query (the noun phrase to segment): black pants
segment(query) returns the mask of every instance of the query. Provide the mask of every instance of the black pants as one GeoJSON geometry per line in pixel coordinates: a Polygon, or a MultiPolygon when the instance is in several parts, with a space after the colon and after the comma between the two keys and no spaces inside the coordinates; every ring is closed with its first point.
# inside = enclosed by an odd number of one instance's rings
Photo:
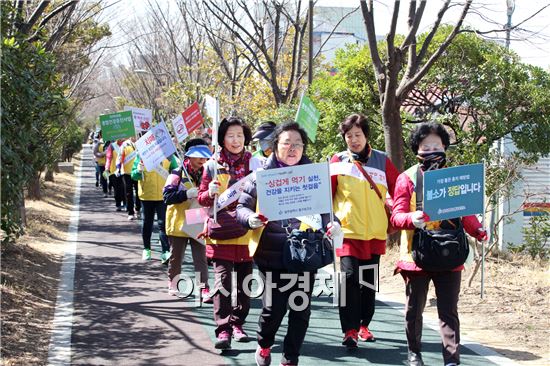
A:
{"type": "Polygon", "coordinates": [[[460,326],[458,314],[458,304],[461,281],[461,271],[453,272],[449,271],[445,272],[429,272],[420,274],[409,271],[402,271],[401,274],[405,280],[406,288],[406,311],[405,315],[406,327],[406,333],[409,350],[415,352],[421,352],[421,342],[423,322],[423,312],[425,307],[430,280],[433,281],[437,300],[437,307],[442,343],[442,353],[445,364],[452,363],[460,363],[460,355],[459,351],[460,339],[460,326]]]}
{"type": "Polygon", "coordinates": [[[125,193],[127,208],[128,215],[135,215],[135,210],[139,211],[141,208],[141,202],[139,199],[137,191],[138,191],[138,185],[137,181],[132,180],[130,174],[125,174],[121,176],[123,177],[125,193]],[[135,203],[134,201],[135,198],[135,203]]]}
{"type": "Polygon", "coordinates": [[[298,364],[298,360],[309,323],[311,312],[311,296],[316,274],[311,272],[299,274],[293,274],[298,280],[287,289],[286,289],[294,280],[287,277],[280,277],[290,275],[286,272],[263,268],[259,268],[265,287],[262,297],[263,306],[259,321],[257,333],[258,344],[263,348],[271,347],[274,343],[276,334],[287,311],[287,306],[289,309],[287,334],[284,339],[282,363],[298,364]],[[271,282],[267,274],[271,273],[271,282]],[[267,295],[271,292],[271,298],[267,295]]]}
{"type": "Polygon", "coordinates": [[[253,262],[235,262],[213,258],[215,285],[213,299],[214,316],[217,327],[215,331],[216,337],[223,331],[232,332],[232,325],[243,326],[250,309],[250,287],[248,294],[243,290],[244,278],[252,273],[253,262]],[[237,277],[236,282],[237,302],[236,306],[232,306],[232,273],[234,270],[237,277]]]}
{"type": "Polygon", "coordinates": [[[166,206],[163,201],[141,201],[143,208],[143,222],[142,231],[143,245],[144,249],[151,249],[151,238],[153,229],[155,213],[156,212],[159,231],[159,236],[162,249],[162,252],[166,252],[170,250],[169,244],[165,229],[166,206]]]}
{"type": "MultiPolygon", "coordinates": [[[[380,256],[373,254],[371,259],[367,260],[361,260],[355,257],[349,256],[341,257],[341,270],[345,275],[345,306],[340,306],[339,311],[341,326],[343,332],[354,329],[359,330],[360,326],[364,326],[368,327],[373,317],[375,310],[375,295],[376,291],[360,283],[360,278],[364,284],[365,282],[372,285],[375,285],[374,277],[378,270],[367,268],[360,269],[361,266],[372,265],[379,266],[380,256]]],[[[376,278],[376,284],[378,284],[378,278],[376,278]]]]}
{"type": "Polygon", "coordinates": [[[99,180],[104,194],[107,194],[108,190],[108,185],[107,181],[103,176],[103,172],[105,171],[105,167],[96,163],[96,168],[99,172],[99,180]]]}
{"type": "Polygon", "coordinates": [[[116,177],[116,175],[112,173],[109,177],[110,184],[112,184],[114,191],[114,197],[116,205],[116,207],[121,207],[125,205],[124,184],[122,176],[116,177]]]}

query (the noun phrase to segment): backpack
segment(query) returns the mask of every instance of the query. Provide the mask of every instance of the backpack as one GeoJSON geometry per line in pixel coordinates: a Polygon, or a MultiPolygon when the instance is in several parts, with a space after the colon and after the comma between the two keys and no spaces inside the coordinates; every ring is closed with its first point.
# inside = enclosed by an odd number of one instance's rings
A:
{"type": "MultiPolygon", "coordinates": [[[[412,248],[412,257],[416,265],[426,271],[449,271],[465,263],[469,253],[469,246],[460,217],[455,219],[441,220],[439,228],[434,230],[420,229],[416,228],[413,235],[412,248]]],[[[422,210],[423,204],[423,180],[419,178],[419,172],[416,173],[417,181],[415,185],[416,201],[416,206],[417,210],[422,210]]]]}

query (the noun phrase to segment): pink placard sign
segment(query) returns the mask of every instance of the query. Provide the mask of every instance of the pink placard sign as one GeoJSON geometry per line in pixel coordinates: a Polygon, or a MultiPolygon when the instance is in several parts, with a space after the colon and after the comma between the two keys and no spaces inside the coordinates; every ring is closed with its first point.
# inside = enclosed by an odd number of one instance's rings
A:
{"type": "Polygon", "coordinates": [[[208,208],[204,207],[199,208],[189,209],[185,211],[185,220],[186,224],[190,225],[199,224],[203,224],[209,216],[208,213],[208,208]]]}

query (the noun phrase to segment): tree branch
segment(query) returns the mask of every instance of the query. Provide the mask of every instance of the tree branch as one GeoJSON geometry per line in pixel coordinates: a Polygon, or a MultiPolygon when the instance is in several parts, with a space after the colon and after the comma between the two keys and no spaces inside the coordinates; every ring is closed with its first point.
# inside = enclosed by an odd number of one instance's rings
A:
{"type": "Polygon", "coordinates": [[[373,0],[369,0],[368,5],[366,0],[361,0],[360,4],[365,25],[367,34],[369,49],[374,69],[375,69],[375,77],[377,81],[378,85],[379,93],[381,97],[384,93],[385,87],[385,70],[380,57],[377,44],[374,22],[373,9],[373,0]]]}
{"type": "Polygon", "coordinates": [[[411,78],[407,80],[405,79],[403,80],[396,93],[398,99],[405,97],[408,92],[423,77],[434,63],[438,60],[441,55],[447,48],[451,43],[458,33],[467,14],[473,0],[467,0],[463,7],[461,14],[457,22],[452,31],[434,53],[416,74],[411,78]]]}

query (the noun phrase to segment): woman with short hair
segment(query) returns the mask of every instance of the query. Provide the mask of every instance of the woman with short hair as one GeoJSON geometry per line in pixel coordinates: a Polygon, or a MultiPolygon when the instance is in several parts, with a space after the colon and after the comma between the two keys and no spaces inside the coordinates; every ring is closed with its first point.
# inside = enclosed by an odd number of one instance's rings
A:
{"type": "Polygon", "coordinates": [[[375,296],[376,290],[372,288],[379,280],[374,278],[375,268],[380,264],[380,256],[385,254],[388,220],[385,207],[386,195],[393,196],[396,178],[400,174],[385,153],[371,148],[369,144],[369,122],[366,116],[359,114],[352,114],[342,121],[339,127],[340,133],[348,148],[334,155],[331,160],[332,164],[341,163],[348,166],[348,170],[332,177],[332,188],[334,199],[334,210],[341,223],[344,236],[343,246],[335,251],[340,258],[340,267],[345,276],[345,304],[339,307],[341,327],[344,334],[342,344],[349,348],[356,348],[359,341],[374,341],[375,337],[368,328],[375,311],[375,296]],[[373,286],[368,288],[367,283],[373,286]]]}
{"type": "Polygon", "coordinates": [[[460,362],[459,346],[460,342],[458,303],[463,265],[448,269],[435,271],[425,270],[415,263],[412,256],[413,248],[413,237],[417,231],[425,228],[436,231],[463,228],[469,234],[482,242],[487,239],[487,234],[476,217],[472,215],[449,220],[433,221],[422,211],[422,198],[417,196],[422,190],[421,185],[425,171],[446,168],[446,151],[450,144],[449,134],[443,125],[433,122],[418,124],[410,136],[410,145],[419,162],[400,175],[397,180],[394,195],[394,202],[391,223],[402,231],[400,246],[400,257],[397,264],[396,273],[402,274],[406,287],[406,304],[405,308],[406,334],[408,346],[408,365],[413,366],[424,366],[421,354],[422,318],[430,281],[434,284],[436,295],[444,364],[448,366],[457,366],[460,362]]]}
{"type": "MultiPolygon", "coordinates": [[[[260,366],[271,365],[271,348],[275,341],[275,336],[289,306],[288,325],[288,330],[283,343],[283,354],[281,365],[297,365],[301,347],[309,324],[312,288],[315,281],[315,272],[289,273],[285,268],[283,262],[283,250],[289,233],[294,229],[305,230],[304,224],[297,218],[293,218],[286,220],[271,221],[256,211],[257,195],[255,180],[247,183],[239,199],[239,205],[237,209],[239,222],[244,226],[252,230],[263,228],[257,249],[254,255],[254,260],[259,269],[265,288],[262,298],[263,306],[257,333],[258,345],[255,357],[256,364],[260,366]],[[292,303],[288,302],[290,298],[304,299],[296,294],[302,292],[307,298],[307,304],[303,304],[303,300],[292,303]],[[298,280],[293,282],[292,278],[306,278],[303,284],[298,280]],[[294,305],[305,308],[298,310],[294,305]]],[[[303,165],[312,163],[304,154],[307,144],[307,134],[296,122],[288,122],[276,127],[273,137],[273,152],[267,159],[264,165],[265,170],[291,166],[303,165]]],[[[323,227],[328,229],[328,235],[332,237],[338,236],[340,232],[340,227],[338,223],[330,223],[329,214],[322,214],[321,219],[323,227]]]]}
{"type": "MultiPolygon", "coordinates": [[[[261,166],[261,162],[244,149],[250,142],[252,138],[251,130],[245,122],[239,117],[230,117],[222,120],[218,130],[218,141],[221,147],[220,155],[217,160],[209,160],[204,167],[204,171],[198,193],[198,201],[202,206],[211,207],[211,215],[206,224],[206,254],[212,261],[214,267],[215,285],[213,297],[214,307],[214,316],[217,326],[215,332],[217,339],[214,348],[224,350],[231,348],[231,337],[239,342],[248,341],[248,336],[242,328],[250,308],[250,301],[249,292],[243,290],[243,280],[252,273],[252,259],[249,254],[248,249],[250,234],[243,230],[236,220],[237,200],[218,210],[218,223],[213,222],[213,209],[222,203],[214,201],[218,196],[261,166]],[[233,308],[231,296],[232,272],[236,272],[237,294],[237,305],[233,308]],[[216,229],[219,234],[218,238],[212,237],[216,229]]],[[[234,197],[238,197],[240,190],[236,190],[234,197]]]]}

